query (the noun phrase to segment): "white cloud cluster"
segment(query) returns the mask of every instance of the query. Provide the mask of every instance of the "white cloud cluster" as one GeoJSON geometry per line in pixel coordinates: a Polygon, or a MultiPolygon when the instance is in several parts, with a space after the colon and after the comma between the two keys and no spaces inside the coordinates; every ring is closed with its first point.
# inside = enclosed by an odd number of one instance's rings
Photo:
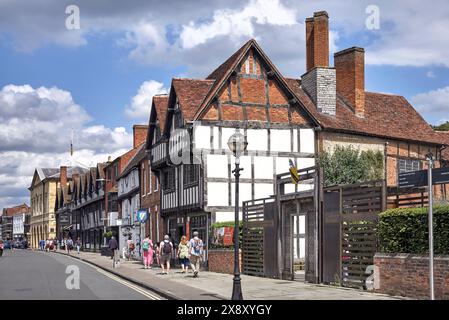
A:
{"type": "Polygon", "coordinates": [[[296,24],[296,16],[295,11],[286,7],[277,0],[270,1],[264,0],[252,0],[241,10],[220,9],[215,11],[211,22],[201,23],[198,24],[191,20],[188,25],[183,25],[180,37],[180,41],[182,49],[190,49],[218,36],[245,37],[255,37],[254,23],[262,25],[267,24],[277,26],[288,26],[296,24]]]}
{"type": "Polygon", "coordinates": [[[159,94],[164,94],[168,92],[163,83],[154,80],[150,80],[142,83],[137,93],[131,100],[131,104],[125,107],[125,113],[129,118],[138,119],[142,120],[145,125],[148,121],[148,118],[150,113],[150,109],[153,96],[159,94]]]}
{"type": "Polygon", "coordinates": [[[427,92],[418,94],[411,98],[411,103],[419,112],[425,116],[427,121],[434,124],[439,124],[444,122],[449,121],[449,86],[433,90],[427,92]]]}
{"type": "Polygon", "coordinates": [[[72,161],[74,165],[94,166],[98,162],[106,161],[109,155],[115,157],[129,149],[132,145],[132,135],[123,128],[108,128],[102,125],[89,125],[91,119],[86,110],[75,102],[70,92],[55,87],[51,88],[42,87],[34,88],[29,85],[6,85],[0,91],[0,208],[28,201],[28,192],[27,188],[31,182],[32,175],[36,167],[58,167],[63,164],[67,165],[72,161]],[[72,160],[69,155],[72,128],[74,133],[74,156],[72,160]]]}

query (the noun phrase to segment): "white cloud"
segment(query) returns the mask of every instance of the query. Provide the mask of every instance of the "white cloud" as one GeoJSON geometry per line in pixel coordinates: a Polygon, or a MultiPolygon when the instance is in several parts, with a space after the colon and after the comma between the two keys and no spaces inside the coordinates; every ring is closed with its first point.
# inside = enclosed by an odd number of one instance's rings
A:
{"type": "Polygon", "coordinates": [[[154,95],[167,93],[168,91],[164,86],[164,84],[154,80],[150,80],[142,83],[137,93],[131,100],[131,104],[125,107],[125,114],[130,118],[141,119],[148,122],[152,100],[152,98],[154,95]]]}
{"type": "Polygon", "coordinates": [[[435,124],[443,122],[444,119],[447,119],[449,112],[449,86],[442,88],[423,93],[418,94],[411,98],[412,105],[416,107],[416,108],[426,119],[428,121],[435,124]]]}
{"type": "Polygon", "coordinates": [[[281,4],[278,0],[251,0],[245,8],[240,11],[225,9],[215,11],[211,22],[201,23],[197,24],[192,20],[188,25],[184,25],[180,37],[181,47],[184,49],[190,49],[211,39],[223,35],[239,37],[254,37],[254,23],[286,26],[296,24],[295,14],[295,10],[290,9],[281,4]]]}
{"type": "Polygon", "coordinates": [[[71,160],[89,166],[93,166],[98,162],[105,162],[110,154],[114,157],[127,151],[132,145],[132,135],[123,128],[108,128],[102,125],[89,125],[91,119],[86,110],[75,102],[70,92],[55,87],[49,88],[44,87],[34,88],[29,85],[6,85],[0,91],[0,208],[21,203],[27,198],[29,186],[35,167],[58,167],[63,164],[68,164],[71,160]],[[74,158],[70,159],[69,153],[72,128],[74,133],[74,158]]]}

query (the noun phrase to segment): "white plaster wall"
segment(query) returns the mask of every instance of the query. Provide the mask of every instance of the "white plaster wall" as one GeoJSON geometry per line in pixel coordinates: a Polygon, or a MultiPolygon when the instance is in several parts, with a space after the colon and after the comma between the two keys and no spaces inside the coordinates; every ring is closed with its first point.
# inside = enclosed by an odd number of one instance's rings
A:
{"type": "Polygon", "coordinates": [[[250,150],[255,150],[264,151],[268,150],[268,133],[266,129],[248,129],[247,132],[247,139],[248,145],[247,149],[250,150]]]}
{"type": "Polygon", "coordinates": [[[289,158],[287,157],[277,157],[276,160],[276,174],[279,174],[288,172],[289,170],[290,165],[289,164],[289,158]]]}
{"type": "Polygon", "coordinates": [[[255,197],[256,199],[265,198],[270,196],[274,194],[274,185],[272,184],[266,184],[259,183],[255,184],[255,197]]]}
{"type": "Polygon", "coordinates": [[[282,151],[287,152],[291,151],[291,141],[290,130],[272,129],[270,134],[271,138],[271,151],[282,151]]]}
{"type": "Polygon", "coordinates": [[[194,126],[194,135],[195,147],[199,149],[210,149],[210,127],[208,126],[203,126],[197,125],[199,126],[194,126]]]}
{"type": "Polygon", "coordinates": [[[228,178],[228,156],[226,155],[216,155],[208,154],[207,157],[207,177],[222,178],[228,178]]]}
{"type": "MultiPolygon", "coordinates": [[[[216,218],[216,222],[223,222],[234,221],[234,215],[235,215],[234,211],[232,211],[227,212],[216,212],[215,214],[216,218]]],[[[239,220],[242,220],[242,214],[240,210],[239,213],[239,220]]]]}
{"type": "Polygon", "coordinates": [[[300,152],[305,153],[314,153],[315,151],[315,147],[314,130],[312,129],[300,129],[300,152]]]}
{"type": "Polygon", "coordinates": [[[314,166],[315,164],[315,159],[313,158],[297,158],[297,167],[298,169],[302,169],[314,166]]]}
{"type": "Polygon", "coordinates": [[[228,183],[223,183],[209,182],[207,183],[208,197],[208,206],[228,206],[228,183]]]}
{"type": "Polygon", "coordinates": [[[273,158],[271,157],[255,157],[254,160],[255,172],[254,170],[255,178],[258,179],[272,179],[273,177],[273,158]]]}
{"type": "MultiPolygon", "coordinates": [[[[230,137],[234,132],[235,134],[235,128],[222,128],[222,148],[228,150],[228,148],[227,144],[230,137]]],[[[242,129],[240,132],[243,134],[243,133],[242,129]]]]}

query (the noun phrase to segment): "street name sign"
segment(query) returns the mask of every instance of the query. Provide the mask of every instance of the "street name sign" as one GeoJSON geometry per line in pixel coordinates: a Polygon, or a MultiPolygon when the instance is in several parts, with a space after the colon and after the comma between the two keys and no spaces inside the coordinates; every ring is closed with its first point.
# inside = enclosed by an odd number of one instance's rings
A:
{"type": "MultiPolygon", "coordinates": [[[[428,185],[428,170],[418,170],[420,171],[415,171],[403,173],[398,174],[398,188],[405,188],[422,187],[428,185]]],[[[432,170],[432,185],[443,184],[449,183],[449,166],[444,168],[438,168],[432,170]]]]}

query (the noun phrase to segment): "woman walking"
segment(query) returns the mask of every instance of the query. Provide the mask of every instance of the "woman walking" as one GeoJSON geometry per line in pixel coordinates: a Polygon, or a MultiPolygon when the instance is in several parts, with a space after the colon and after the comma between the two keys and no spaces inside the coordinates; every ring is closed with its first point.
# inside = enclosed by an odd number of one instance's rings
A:
{"type": "Polygon", "coordinates": [[[178,248],[178,257],[180,261],[182,272],[180,273],[186,273],[190,264],[189,257],[189,250],[190,246],[186,236],[182,236],[178,248]]]}
{"type": "Polygon", "coordinates": [[[153,253],[154,255],[153,248],[153,243],[151,239],[150,240],[149,235],[148,234],[142,242],[143,257],[144,267],[146,269],[150,268],[151,270],[151,266],[153,263],[153,253]]]}

